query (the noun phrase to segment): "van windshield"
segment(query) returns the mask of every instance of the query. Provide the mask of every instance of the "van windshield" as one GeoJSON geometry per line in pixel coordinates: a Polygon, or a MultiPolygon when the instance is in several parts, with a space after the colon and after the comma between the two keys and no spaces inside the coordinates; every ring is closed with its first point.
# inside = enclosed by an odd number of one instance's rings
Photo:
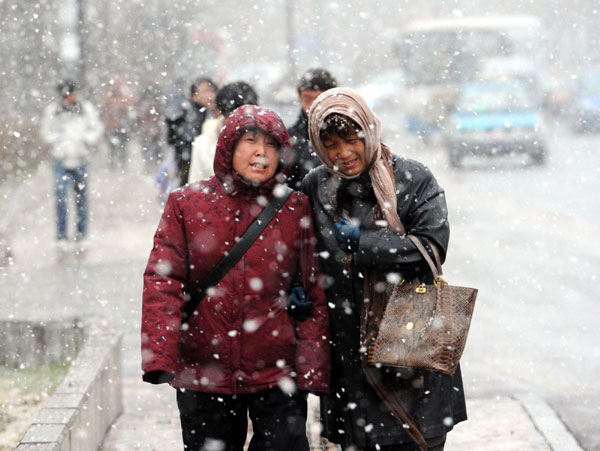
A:
{"type": "Polygon", "coordinates": [[[403,45],[405,53],[404,57],[407,83],[413,85],[459,83],[476,79],[481,59],[486,57],[509,56],[512,52],[509,42],[502,33],[491,30],[436,30],[434,31],[415,32],[405,36],[403,45]]]}
{"type": "Polygon", "coordinates": [[[494,112],[503,112],[527,109],[533,107],[525,90],[521,84],[517,83],[501,82],[497,83],[481,83],[467,84],[463,89],[458,104],[458,111],[463,112],[483,113],[494,112]]]}

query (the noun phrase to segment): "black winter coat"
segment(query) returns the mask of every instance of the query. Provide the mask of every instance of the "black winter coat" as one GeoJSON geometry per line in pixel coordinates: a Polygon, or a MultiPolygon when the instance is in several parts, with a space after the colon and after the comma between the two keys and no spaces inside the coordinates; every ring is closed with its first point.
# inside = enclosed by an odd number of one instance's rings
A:
{"type": "Polygon", "coordinates": [[[297,121],[288,131],[293,149],[293,162],[290,170],[287,175],[286,184],[293,189],[299,190],[303,179],[307,175],[309,171],[321,165],[321,161],[314,151],[310,142],[308,130],[308,118],[305,112],[301,111],[297,121]]]}
{"type": "Polygon", "coordinates": [[[166,116],[167,132],[167,143],[173,146],[175,153],[175,158],[179,172],[180,180],[182,185],[186,184],[188,180],[188,175],[191,157],[192,144],[195,138],[201,134],[203,124],[207,116],[207,109],[203,105],[197,104],[187,99],[179,99],[180,104],[171,107],[171,112],[166,116]]]}
{"type": "MultiPolygon", "coordinates": [[[[338,191],[337,204],[362,222],[358,251],[353,255],[351,273],[345,270],[346,253],[341,251],[335,238],[333,217],[327,194],[326,180],[332,176],[321,166],[307,175],[302,184],[302,189],[310,197],[323,271],[326,275],[332,345],[331,389],[329,395],[321,398],[321,414],[324,427],[323,435],[333,442],[358,447],[407,443],[412,441],[368,383],[362,371],[359,344],[360,307],[363,300],[365,270],[375,267],[386,272],[395,271],[410,281],[416,276],[426,279],[431,278],[429,267],[416,247],[406,236],[384,229],[371,229],[372,211],[377,202],[367,173],[353,180],[342,180],[338,191]]],[[[397,211],[407,233],[426,238],[437,245],[441,258],[445,259],[449,236],[445,196],[431,172],[420,163],[393,155],[397,196],[397,211]]],[[[403,404],[416,421],[426,439],[440,436],[452,429],[454,424],[466,420],[466,409],[460,367],[452,377],[425,372],[423,389],[410,388],[420,375],[409,369],[385,368],[379,371],[384,383],[405,386],[403,404]]]]}

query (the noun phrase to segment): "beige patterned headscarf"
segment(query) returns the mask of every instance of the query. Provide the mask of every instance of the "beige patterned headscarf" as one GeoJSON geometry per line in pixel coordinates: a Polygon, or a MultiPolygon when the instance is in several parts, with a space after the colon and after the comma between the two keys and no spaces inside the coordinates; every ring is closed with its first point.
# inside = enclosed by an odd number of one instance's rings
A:
{"type": "Polygon", "coordinates": [[[366,167],[368,168],[374,191],[381,211],[391,230],[405,232],[397,212],[397,203],[391,153],[389,149],[380,142],[380,121],[361,96],[353,90],[346,88],[335,88],[323,92],[315,101],[309,111],[309,136],[314,149],[323,163],[331,173],[343,178],[351,179],[361,175],[348,176],[339,171],[330,159],[321,139],[319,133],[327,116],[336,113],[349,117],[360,126],[364,134],[366,167]]]}

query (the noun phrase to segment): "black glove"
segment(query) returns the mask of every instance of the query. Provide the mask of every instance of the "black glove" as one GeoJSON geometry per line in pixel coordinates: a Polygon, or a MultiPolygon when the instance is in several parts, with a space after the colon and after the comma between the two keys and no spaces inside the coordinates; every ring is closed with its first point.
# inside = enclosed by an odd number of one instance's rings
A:
{"type": "Polygon", "coordinates": [[[358,250],[360,235],[360,227],[353,224],[352,222],[345,218],[340,216],[337,222],[334,223],[336,240],[341,249],[347,252],[353,253],[358,250]]]}
{"type": "Polygon", "coordinates": [[[313,303],[311,299],[307,297],[302,286],[296,286],[292,288],[291,293],[289,297],[288,308],[288,312],[290,316],[299,321],[303,321],[307,319],[310,315],[312,311],[313,303]]]}
{"type": "Polygon", "coordinates": [[[153,370],[143,374],[143,381],[148,382],[152,384],[160,384],[169,382],[174,379],[174,375],[172,373],[162,370],[153,370]]]}

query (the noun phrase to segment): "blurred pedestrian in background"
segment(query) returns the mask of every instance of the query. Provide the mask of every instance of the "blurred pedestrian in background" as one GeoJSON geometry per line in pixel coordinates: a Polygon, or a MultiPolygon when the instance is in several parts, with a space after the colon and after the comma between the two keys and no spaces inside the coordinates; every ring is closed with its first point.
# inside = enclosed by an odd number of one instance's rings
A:
{"type": "Polygon", "coordinates": [[[403,224],[406,231],[420,240],[435,261],[432,245],[436,247],[443,263],[450,237],[445,195],[432,173],[421,163],[394,155],[380,140],[380,122],[364,100],[353,90],[337,88],[327,91],[317,98],[309,112],[310,139],[323,164],[304,179],[301,187],[311,200],[320,255],[326,259],[322,267],[330,283],[326,292],[329,306],[332,343],[332,381],[330,395],[322,397],[321,412],[325,437],[349,450],[413,451],[418,449],[443,450],[447,432],[457,423],[466,420],[466,408],[460,368],[451,376],[410,368],[368,366],[366,358],[370,340],[378,331],[378,316],[385,307],[388,282],[419,279],[425,283],[432,283],[433,279],[429,266],[418,249],[406,234],[398,232],[403,224]],[[408,416],[395,408],[400,401],[408,416]]]}
{"type": "Polygon", "coordinates": [[[327,70],[319,68],[309,69],[309,70],[303,74],[298,83],[298,92],[301,105],[299,116],[295,124],[288,129],[293,148],[292,158],[292,167],[289,173],[286,184],[293,189],[300,189],[300,185],[305,175],[313,168],[322,164],[312,147],[309,139],[308,124],[308,111],[315,99],[323,92],[337,86],[337,81],[327,70]]]}
{"type": "Polygon", "coordinates": [[[173,147],[180,185],[184,185],[188,182],[188,178],[193,140],[201,134],[204,121],[208,118],[218,116],[214,102],[217,90],[217,86],[210,78],[200,77],[191,84],[189,97],[183,98],[178,96],[174,97],[175,102],[168,104],[166,115],[167,131],[167,143],[173,147]]]}
{"type": "Polygon", "coordinates": [[[147,168],[151,167],[155,168],[163,158],[162,148],[164,129],[162,120],[162,116],[164,108],[164,102],[159,88],[157,84],[149,84],[142,92],[137,102],[136,111],[137,136],[141,146],[142,156],[147,168]]]}
{"type": "Polygon", "coordinates": [[[216,95],[215,103],[218,116],[214,118],[207,119],[204,123],[201,134],[195,138],[192,148],[192,155],[188,180],[191,182],[207,178],[214,175],[213,163],[217,141],[225,120],[240,106],[245,104],[258,105],[258,96],[255,90],[248,83],[241,81],[237,81],[226,85],[219,89],[216,95]]]}
{"type": "Polygon", "coordinates": [[[172,192],[169,196],[154,239],[154,244],[144,276],[142,319],[142,363],[144,380],[151,383],[169,383],[176,388],[185,450],[215,449],[242,451],[246,439],[249,415],[254,428],[249,451],[309,451],[306,433],[307,393],[323,394],[328,391],[330,359],[327,307],[316,255],[309,200],[300,193],[292,191],[261,234],[215,286],[210,288],[207,297],[197,291],[207,276],[275,197],[282,197],[287,189],[278,184],[289,167],[280,163],[280,150],[291,144],[284,123],[273,111],[251,105],[244,105],[235,110],[219,135],[214,164],[215,175],[172,192]],[[286,304],[309,297],[313,306],[300,316],[286,304]],[[201,301],[182,328],[182,312],[185,302],[201,301]]]}
{"type": "Polygon", "coordinates": [[[64,242],[67,238],[67,214],[68,190],[72,187],[75,197],[75,202],[77,209],[77,227],[73,238],[80,241],[86,236],[88,215],[87,194],[89,179],[88,165],[90,153],[90,147],[97,143],[103,132],[103,127],[97,109],[89,102],[78,98],[76,83],[70,80],[64,80],[58,84],[57,88],[60,98],[57,102],[52,103],[45,109],[41,121],[40,132],[42,137],[51,147],[51,153],[53,160],[55,192],[56,196],[57,231],[56,239],[60,242],[64,242]]]}
{"type": "Polygon", "coordinates": [[[122,83],[118,77],[113,77],[108,82],[105,95],[103,101],[102,116],[105,128],[105,135],[108,146],[108,166],[112,171],[118,167],[123,169],[127,166],[129,137],[131,129],[131,123],[134,115],[133,106],[133,96],[129,91],[122,83]]]}

